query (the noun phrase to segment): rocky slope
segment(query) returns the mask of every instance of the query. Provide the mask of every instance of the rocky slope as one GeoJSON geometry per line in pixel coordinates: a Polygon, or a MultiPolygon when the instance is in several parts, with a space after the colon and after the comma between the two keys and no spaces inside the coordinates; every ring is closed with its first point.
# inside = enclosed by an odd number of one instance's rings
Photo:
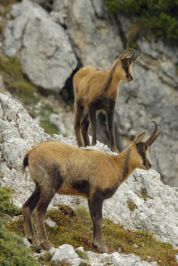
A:
{"type": "MultiPolygon", "coordinates": [[[[45,9],[45,1],[33,1],[25,0],[21,3],[14,5],[8,17],[8,21],[4,33],[4,40],[3,45],[5,54],[9,56],[15,56],[19,58],[22,65],[23,71],[33,83],[47,90],[59,91],[65,88],[70,92],[71,88],[70,83],[72,72],[77,70],[79,66],[89,64],[97,65],[104,68],[110,66],[115,57],[128,45],[129,36],[132,22],[120,15],[114,18],[109,16],[104,5],[102,0],[96,1],[90,0],[86,2],[85,0],[63,1],[55,0],[45,9]]],[[[172,186],[178,184],[178,157],[177,138],[178,122],[177,118],[178,98],[178,77],[177,72],[178,56],[178,49],[175,47],[169,47],[164,43],[152,39],[148,41],[144,39],[140,38],[137,43],[138,48],[143,54],[142,59],[135,64],[135,80],[130,84],[122,85],[118,101],[115,121],[120,138],[121,146],[125,146],[138,130],[148,128],[150,120],[155,120],[160,124],[162,133],[159,140],[153,148],[153,160],[155,164],[155,168],[161,173],[161,177],[164,182],[172,186]]]]}
{"type": "MultiPolygon", "coordinates": [[[[121,185],[113,197],[105,202],[104,207],[104,215],[107,217],[129,229],[141,229],[153,232],[155,236],[164,242],[168,242],[176,246],[178,245],[178,193],[176,189],[163,184],[159,178],[159,174],[153,170],[147,171],[136,170],[128,180],[121,185]]],[[[34,144],[46,140],[51,139],[60,141],[64,141],[72,145],[76,145],[75,139],[71,138],[66,139],[61,136],[54,135],[53,138],[45,133],[28,114],[20,104],[7,95],[0,94],[0,158],[1,162],[0,167],[0,185],[10,187],[14,189],[14,201],[17,205],[21,206],[28,197],[33,189],[33,185],[30,179],[28,172],[22,173],[22,162],[26,151],[34,144]]],[[[86,206],[86,201],[82,199],[79,201],[74,198],[66,196],[59,197],[58,195],[52,204],[62,202],[76,207],[76,202],[86,206]]],[[[109,152],[108,148],[99,143],[96,148],[103,149],[107,152],[109,152]]]]}

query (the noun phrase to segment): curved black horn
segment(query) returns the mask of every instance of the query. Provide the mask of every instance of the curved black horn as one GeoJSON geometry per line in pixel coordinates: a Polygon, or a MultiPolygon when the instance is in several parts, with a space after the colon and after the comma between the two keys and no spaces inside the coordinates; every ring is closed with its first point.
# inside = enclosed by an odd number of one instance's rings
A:
{"type": "Polygon", "coordinates": [[[144,144],[146,147],[150,146],[156,139],[159,135],[160,133],[160,131],[158,129],[157,123],[154,121],[151,122],[154,124],[154,130],[150,137],[148,139],[144,144]]]}
{"type": "Polygon", "coordinates": [[[132,48],[128,48],[128,49],[121,53],[122,54],[118,57],[121,59],[129,59],[133,61],[134,61],[141,55],[140,52],[132,48]]]}
{"type": "Polygon", "coordinates": [[[124,58],[132,59],[133,58],[135,54],[134,49],[130,48],[122,52],[120,56],[119,56],[121,59],[124,58]]]}

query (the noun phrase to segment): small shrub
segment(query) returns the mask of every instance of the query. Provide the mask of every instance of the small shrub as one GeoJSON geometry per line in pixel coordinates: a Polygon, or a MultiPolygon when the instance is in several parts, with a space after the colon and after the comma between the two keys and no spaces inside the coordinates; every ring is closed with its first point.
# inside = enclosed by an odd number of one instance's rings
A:
{"type": "Polygon", "coordinates": [[[1,222],[0,225],[0,265],[5,266],[16,266],[14,265],[23,266],[38,266],[39,264],[30,254],[30,249],[26,248],[24,245],[23,240],[12,233],[7,231],[2,224],[1,222]]]}
{"type": "Polygon", "coordinates": [[[4,187],[0,187],[0,212],[6,214],[13,216],[13,215],[17,215],[21,214],[21,209],[20,209],[14,205],[11,199],[12,191],[10,188],[4,187]]]}
{"type": "Polygon", "coordinates": [[[178,18],[177,14],[178,6],[178,2],[174,1],[156,0],[157,1],[149,0],[137,0],[139,1],[131,0],[104,0],[110,13],[120,13],[126,16],[135,18],[135,23],[141,25],[142,30],[142,34],[147,35],[147,34],[152,35],[159,39],[165,40],[168,43],[176,45],[178,40],[178,18]]]}
{"type": "Polygon", "coordinates": [[[137,206],[130,198],[127,202],[128,207],[130,211],[134,211],[137,207],[137,206]]]}

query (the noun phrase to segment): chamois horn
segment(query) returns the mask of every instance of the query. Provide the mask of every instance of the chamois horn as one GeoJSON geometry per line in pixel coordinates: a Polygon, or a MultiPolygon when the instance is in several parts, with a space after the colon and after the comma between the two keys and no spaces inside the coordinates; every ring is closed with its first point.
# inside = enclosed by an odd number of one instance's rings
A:
{"type": "Polygon", "coordinates": [[[121,59],[125,59],[123,58],[128,59],[135,61],[140,55],[140,52],[139,52],[136,50],[132,48],[130,48],[126,50],[119,56],[121,59]]]}
{"type": "Polygon", "coordinates": [[[158,129],[157,123],[154,121],[151,122],[154,124],[154,130],[152,134],[151,135],[144,144],[146,147],[150,146],[156,139],[159,135],[160,133],[160,131],[158,129]]]}

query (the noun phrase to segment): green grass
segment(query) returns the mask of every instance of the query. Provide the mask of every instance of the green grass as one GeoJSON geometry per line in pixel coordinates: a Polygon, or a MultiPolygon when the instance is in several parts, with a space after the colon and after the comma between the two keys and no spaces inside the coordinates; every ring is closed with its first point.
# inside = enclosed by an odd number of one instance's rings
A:
{"type": "Polygon", "coordinates": [[[134,211],[137,207],[137,206],[130,198],[127,202],[128,207],[130,211],[134,211]]]}
{"type": "Polygon", "coordinates": [[[58,134],[59,132],[58,128],[55,125],[50,122],[49,118],[51,113],[54,113],[52,106],[48,104],[44,104],[46,105],[42,106],[40,114],[40,126],[44,128],[45,132],[52,135],[53,134],[58,134]]]}
{"type": "Polygon", "coordinates": [[[39,264],[31,255],[31,250],[25,247],[22,239],[18,237],[14,234],[12,232],[8,232],[4,227],[2,223],[0,221],[0,265],[3,266],[16,266],[14,265],[21,266],[38,266],[39,264]]]}
{"type": "MultiPolygon", "coordinates": [[[[170,244],[162,243],[154,238],[152,234],[144,231],[138,231],[134,232],[129,230],[125,230],[122,226],[117,225],[105,218],[104,223],[103,230],[105,242],[109,249],[109,252],[118,251],[126,254],[133,253],[141,257],[141,259],[149,261],[157,261],[158,265],[165,266],[176,266],[177,264],[175,257],[176,251],[170,244]]],[[[65,243],[71,244],[75,247],[83,246],[85,250],[92,250],[91,244],[92,232],[92,226],[90,217],[88,211],[84,208],[77,208],[74,212],[74,210],[67,206],[62,205],[58,207],[58,210],[54,209],[50,210],[47,215],[49,217],[56,222],[57,226],[52,228],[47,226],[48,235],[50,240],[56,247],[65,243]]],[[[18,221],[14,221],[6,226],[11,231],[17,232],[21,235],[23,235],[23,223],[21,217],[18,221]]]]}
{"type": "MultiPolygon", "coordinates": [[[[0,57],[0,71],[2,75],[5,86],[11,93],[13,95],[19,99],[25,106],[31,116],[34,118],[37,116],[35,112],[35,107],[36,105],[40,100],[42,96],[40,94],[37,87],[32,84],[24,75],[22,71],[21,65],[17,58],[8,58],[2,55],[0,57]]],[[[40,126],[43,127],[46,133],[51,134],[59,133],[59,132],[58,128],[49,121],[49,117],[53,110],[52,106],[48,105],[49,104],[45,104],[41,106],[41,110],[39,115],[40,119],[40,126]]]]}
{"type": "Polygon", "coordinates": [[[47,119],[49,118],[41,118],[40,121],[40,125],[43,129],[44,127],[45,132],[52,135],[54,134],[58,134],[59,132],[58,128],[47,119]]]}
{"type": "Polygon", "coordinates": [[[12,190],[6,187],[0,187],[0,242],[0,265],[3,266],[16,266],[14,265],[23,266],[35,266],[39,265],[35,259],[31,256],[31,250],[25,247],[22,238],[19,237],[5,228],[4,224],[8,224],[11,220],[11,216],[17,215],[21,214],[21,209],[17,208],[13,203],[11,199],[12,194],[12,190]]]}
{"type": "Polygon", "coordinates": [[[15,206],[12,201],[11,198],[12,193],[13,193],[11,189],[6,187],[0,187],[0,213],[3,214],[7,214],[11,216],[17,215],[21,214],[21,209],[15,206]]]}
{"type": "Polygon", "coordinates": [[[31,82],[27,80],[23,74],[21,67],[21,65],[17,58],[8,58],[3,55],[0,55],[0,71],[6,88],[13,94],[14,94],[26,105],[36,104],[38,102],[39,98],[37,94],[37,87],[34,86],[31,82]]]}

